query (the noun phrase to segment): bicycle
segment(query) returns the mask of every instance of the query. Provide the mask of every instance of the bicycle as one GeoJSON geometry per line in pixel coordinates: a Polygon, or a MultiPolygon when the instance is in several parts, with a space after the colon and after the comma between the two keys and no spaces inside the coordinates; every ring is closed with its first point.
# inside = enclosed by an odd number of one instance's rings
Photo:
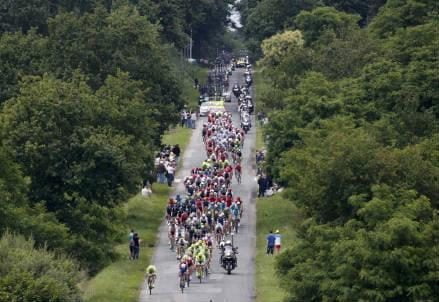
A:
{"type": "Polygon", "coordinates": [[[180,279],[179,286],[182,293],[184,293],[184,290],[186,282],[185,274],[180,274],[180,279]]]}
{"type": "Polygon", "coordinates": [[[155,274],[150,274],[152,275],[149,275],[147,279],[147,283],[150,295],[152,294],[152,290],[154,287],[155,280],[156,276],[155,274]]]}
{"type": "Polygon", "coordinates": [[[241,182],[241,172],[235,172],[235,176],[238,183],[239,185],[241,182]]]}
{"type": "Polygon", "coordinates": [[[236,233],[238,233],[239,225],[240,221],[239,217],[234,217],[232,221],[233,227],[232,225],[232,230],[236,233]]]}
{"type": "Polygon", "coordinates": [[[202,280],[204,272],[204,265],[200,264],[197,264],[196,274],[198,279],[199,279],[199,282],[202,283],[202,280]]]}
{"type": "Polygon", "coordinates": [[[177,250],[177,259],[180,260],[184,254],[184,246],[183,246],[179,244],[178,243],[177,250]]]}
{"type": "Polygon", "coordinates": [[[170,250],[173,251],[175,250],[175,242],[176,244],[175,240],[176,242],[175,238],[175,234],[169,233],[168,236],[169,238],[170,250]]]}

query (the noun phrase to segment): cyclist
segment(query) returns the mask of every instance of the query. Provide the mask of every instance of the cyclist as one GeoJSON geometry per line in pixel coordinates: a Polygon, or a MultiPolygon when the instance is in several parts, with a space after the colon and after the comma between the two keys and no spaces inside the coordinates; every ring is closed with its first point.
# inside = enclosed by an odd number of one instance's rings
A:
{"type": "Polygon", "coordinates": [[[148,285],[150,288],[154,288],[155,278],[156,280],[157,275],[157,271],[155,266],[153,265],[149,265],[146,270],[146,277],[148,285]]]}
{"type": "Polygon", "coordinates": [[[199,252],[196,257],[196,267],[197,277],[201,279],[203,277],[206,263],[206,258],[205,253],[203,248],[202,247],[199,251],[199,252]]]}
{"type": "Polygon", "coordinates": [[[183,236],[182,236],[178,238],[177,243],[177,259],[181,259],[184,253],[185,248],[188,242],[185,240],[183,236]]]}
{"type": "Polygon", "coordinates": [[[222,242],[223,234],[223,225],[219,222],[218,221],[215,227],[216,239],[216,240],[218,246],[221,240],[222,242]]]}
{"type": "Polygon", "coordinates": [[[179,277],[184,276],[186,276],[188,270],[188,266],[186,262],[187,260],[183,258],[179,265],[179,277]]]}
{"type": "Polygon", "coordinates": [[[241,176],[242,168],[239,162],[235,165],[235,176],[237,180],[238,183],[241,183],[241,176]]]}

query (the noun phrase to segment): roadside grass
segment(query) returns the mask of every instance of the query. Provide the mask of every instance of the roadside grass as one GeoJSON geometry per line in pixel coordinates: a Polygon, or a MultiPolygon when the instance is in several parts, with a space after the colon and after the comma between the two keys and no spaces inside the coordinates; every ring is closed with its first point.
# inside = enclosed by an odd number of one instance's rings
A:
{"type": "MultiPolygon", "coordinates": [[[[126,226],[138,232],[142,241],[139,260],[133,261],[129,260],[128,239],[124,243],[117,245],[116,250],[120,256],[118,260],[109,265],[87,283],[84,295],[85,302],[120,302],[137,301],[139,296],[139,292],[146,268],[149,264],[155,246],[157,230],[163,219],[165,206],[171,189],[165,185],[159,184],[153,184],[153,194],[149,197],[145,197],[138,195],[130,199],[124,208],[127,217],[126,226]]],[[[130,229],[127,229],[126,235],[127,237],[130,229]]]]}
{"type": "Polygon", "coordinates": [[[270,230],[274,231],[279,230],[282,237],[282,244],[281,253],[289,246],[293,243],[296,235],[295,231],[297,227],[303,219],[301,213],[295,206],[293,202],[284,198],[279,193],[270,197],[257,199],[257,234],[256,269],[256,302],[281,302],[286,296],[285,290],[280,287],[280,281],[275,271],[275,262],[276,256],[266,255],[266,237],[270,230]]]}
{"type": "Polygon", "coordinates": [[[185,149],[189,143],[190,138],[193,130],[189,128],[185,128],[180,126],[176,126],[176,127],[168,131],[162,138],[162,142],[163,144],[172,145],[179,144],[181,150],[185,150],[185,149]]]}
{"type": "Polygon", "coordinates": [[[184,83],[183,87],[183,91],[182,93],[186,101],[187,105],[189,109],[197,111],[198,109],[199,94],[198,90],[194,86],[194,79],[198,79],[200,85],[203,85],[207,80],[208,69],[200,66],[187,64],[185,67],[187,76],[184,76],[183,83],[184,83]]]}
{"type": "Polygon", "coordinates": [[[264,137],[263,139],[264,131],[262,126],[258,124],[257,128],[256,129],[256,139],[255,146],[256,150],[260,150],[265,148],[264,137]]]}

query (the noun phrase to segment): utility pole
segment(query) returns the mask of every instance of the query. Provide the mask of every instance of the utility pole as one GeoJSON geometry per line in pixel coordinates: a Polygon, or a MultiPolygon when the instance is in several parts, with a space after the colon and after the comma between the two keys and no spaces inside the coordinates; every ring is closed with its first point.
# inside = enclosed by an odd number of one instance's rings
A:
{"type": "Polygon", "coordinates": [[[192,62],[192,58],[193,60],[192,55],[193,42],[192,35],[192,29],[191,27],[190,42],[190,51],[189,55],[190,59],[189,58],[190,62],[192,62]]]}

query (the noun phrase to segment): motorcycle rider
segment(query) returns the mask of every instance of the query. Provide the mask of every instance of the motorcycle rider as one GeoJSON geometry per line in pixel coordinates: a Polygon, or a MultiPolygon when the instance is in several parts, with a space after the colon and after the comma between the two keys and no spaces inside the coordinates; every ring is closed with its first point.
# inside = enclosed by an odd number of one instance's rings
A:
{"type": "Polygon", "coordinates": [[[229,240],[227,240],[224,244],[220,244],[221,252],[220,260],[221,264],[223,264],[223,260],[227,250],[229,250],[232,252],[233,262],[233,267],[236,268],[237,266],[237,259],[236,254],[238,253],[237,251],[237,247],[234,247],[231,241],[229,240]]]}

